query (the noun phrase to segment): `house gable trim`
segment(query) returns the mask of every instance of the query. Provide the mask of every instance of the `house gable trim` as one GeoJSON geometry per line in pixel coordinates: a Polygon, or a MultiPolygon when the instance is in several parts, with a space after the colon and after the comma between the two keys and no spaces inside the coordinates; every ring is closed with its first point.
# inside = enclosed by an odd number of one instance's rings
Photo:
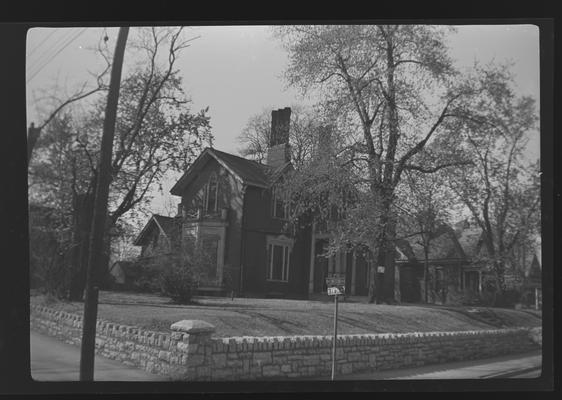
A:
{"type": "Polygon", "coordinates": [[[178,181],[170,190],[170,194],[181,196],[182,192],[191,182],[193,173],[197,168],[202,168],[205,163],[204,159],[211,157],[214,159],[234,177],[238,181],[243,184],[254,186],[262,188],[268,188],[261,183],[242,178],[234,169],[217,154],[213,150],[212,148],[206,148],[178,181]]]}
{"type": "Polygon", "coordinates": [[[154,219],[155,222],[154,216],[152,216],[141,231],[133,243],[134,245],[139,246],[143,244],[141,242],[144,237],[150,228],[151,225],[154,219]]]}

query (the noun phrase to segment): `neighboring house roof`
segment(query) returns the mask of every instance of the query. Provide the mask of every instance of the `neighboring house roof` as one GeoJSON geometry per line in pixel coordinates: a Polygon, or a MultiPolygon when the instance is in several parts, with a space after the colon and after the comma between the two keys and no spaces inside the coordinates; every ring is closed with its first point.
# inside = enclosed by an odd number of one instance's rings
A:
{"type": "MultiPolygon", "coordinates": [[[[464,261],[465,257],[461,247],[457,240],[455,233],[451,227],[447,225],[442,225],[436,232],[431,239],[429,245],[428,260],[432,262],[441,262],[464,261]]],[[[420,237],[416,235],[397,241],[397,251],[399,256],[398,260],[405,261],[404,257],[409,261],[414,261],[423,262],[425,258],[424,246],[420,243],[420,237]]]]}
{"type": "Polygon", "coordinates": [[[476,259],[480,254],[483,233],[481,228],[477,226],[468,226],[464,225],[463,227],[457,227],[456,232],[456,236],[459,243],[463,251],[466,258],[471,258],[476,259]]]}
{"type": "Polygon", "coordinates": [[[126,283],[130,279],[136,278],[141,274],[141,269],[139,265],[132,261],[121,260],[114,262],[110,269],[110,272],[120,269],[123,274],[126,283]]]}
{"type": "Polygon", "coordinates": [[[217,150],[213,148],[206,148],[171,189],[170,192],[175,195],[181,195],[182,191],[196,178],[197,172],[203,169],[206,164],[210,159],[214,159],[244,184],[263,188],[267,188],[278,179],[281,174],[292,164],[289,162],[278,168],[274,169],[267,165],[228,153],[217,150]]]}
{"type": "Polygon", "coordinates": [[[178,228],[174,217],[168,217],[156,214],[153,214],[144,227],[133,243],[135,245],[140,246],[144,244],[145,240],[148,236],[152,229],[157,228],[171,241],[176,235],[178,232],[178,228]]]}

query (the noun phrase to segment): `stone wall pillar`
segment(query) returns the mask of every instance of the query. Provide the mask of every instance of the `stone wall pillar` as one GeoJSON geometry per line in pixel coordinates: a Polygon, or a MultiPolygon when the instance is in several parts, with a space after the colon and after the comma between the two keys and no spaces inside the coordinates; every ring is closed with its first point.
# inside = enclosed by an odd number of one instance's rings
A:
{"type": "Polygon", "coordinates": [[[214,326],[204,321],[196,320],[182,320],[171,325],[171,330],[180,336],[182,340],[177,342],[177,350],[180,358],[179,362],[182,366],[182,378],[186,380],[210,380],[211,376],[211,368],[210,368],[212,356],[211,337],[215,330],[214,326]]]}

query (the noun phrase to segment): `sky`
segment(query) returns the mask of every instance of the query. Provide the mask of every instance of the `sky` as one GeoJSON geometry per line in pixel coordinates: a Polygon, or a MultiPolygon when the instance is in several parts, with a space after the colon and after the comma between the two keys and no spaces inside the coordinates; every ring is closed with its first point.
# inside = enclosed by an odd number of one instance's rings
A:
{"type": "MultiPolygon", "coordinates": [[[[263,111],[286,107],[292,104],[312,104],[314,99],[303,99],[297,90],[287,87],[282,77],[288,62],[287,55],[278,41],[273,38],[270,26],[207,26],[186,28],[186,37],[197,37],[181,55],[177,63],[183,77],[184,88],[191,98],[193,112],[208,106],[212,129],[215,138],[214,147],[227,152],[237,153],[239,146],[236,139],[250,117],[263,111]]],[[[91,47],[96,45],[102,35],[107,33],[109,46],[114,49],[118,28],[33,28],[27,34],[27,107],[28,123],[40,123],[46,96],[57,86],[60,95],[66,90],[70,92],[84,82],[93,80],[89,72],[99,71],[100,64],[91,47]]],[[[467,25],[457,27],[457,31],[448,38],[450,54],[460,68],[470,66],[477,60],[482,63],[512,61],[517,88],[521,94],[532,95],[539,102],[539,29],[532,25],[467,25]]],[[[163,212],[164,204],[170,196],[157,195],[153,203],[153,212],[163,212]]],[[[529,144],[529,156],[534,158],[539,156],[539,134],[529,144]]],[[[164,189],[166,193],[174,182],[165,182],[164,189]]],[[[129,61],[126,54],[124,64],[125,70],[129,61]]]]}

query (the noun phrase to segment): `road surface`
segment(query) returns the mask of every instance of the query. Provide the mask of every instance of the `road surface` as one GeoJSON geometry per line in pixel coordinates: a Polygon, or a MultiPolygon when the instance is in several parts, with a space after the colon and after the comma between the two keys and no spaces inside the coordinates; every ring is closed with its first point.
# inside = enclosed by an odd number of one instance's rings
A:
{"type": "Polygon", "coordinates": [[[501,356],[487,359],[473,360],[434,365],[430,365],[417,368],[376,372],[370,373],[361,373],[337,377],[336,378],[340,380],[375,380],[398,379],[418,380],[435,379],[483,379],[506,378],[536,378],[540,376],[542,359],[540,350],[520,354],[501,356]]]}
{"type": "MultiPolygon", "coordinates": [[[[31,375],[34,380],[39,381],[79,381],[80,349],[78,346],[71,345],[54,338],[31,331],[30,339],[31,367],[31,375]]],[[[167,381],[167,377],[151,374],[143,370],[127,366],[117,361],[96,356],[94,367],[94,381],[167,381]]]]}

